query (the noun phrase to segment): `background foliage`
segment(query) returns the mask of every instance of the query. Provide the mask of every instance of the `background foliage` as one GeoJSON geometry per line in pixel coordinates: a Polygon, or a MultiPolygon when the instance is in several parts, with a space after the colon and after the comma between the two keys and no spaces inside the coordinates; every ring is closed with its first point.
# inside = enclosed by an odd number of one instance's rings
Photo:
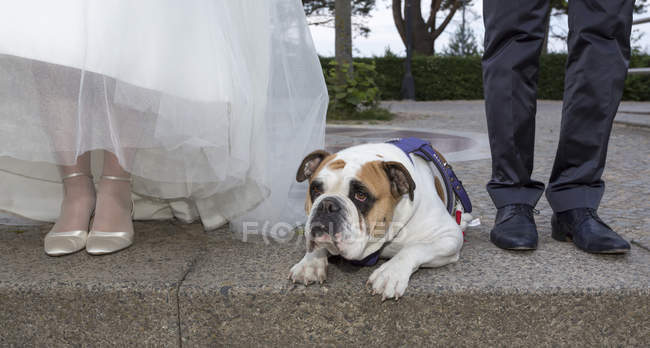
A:
{"type": "Polygon", "coordinates": [[[328,120],[362,120],[366,119],[383,120],[388,120],[392,118],[392,114],[386,110],[378,107],[378,103],[380,99],[380,91],[375,81],[378,75],[376,69],[374,61],[366,62],[354,61],[351,74],[349,71],[350,66],[344,65],[340,69],[337,69],[338,64],[335,60],[331,60],[325,65],[329,68],[323,70],[325,75],[329,95],[328,120]],[[345,76],[341,79],[338,75],[339,71],[345,76]]]}
{"type": "MultiPolygon", "coordinates": [[[[412,68],[415,82],[417,100],[440,100],[483,99],[481,58],[477,56],[464,57],[460,56],[415,56],[413,60],[412,68]]],[[[368,58],[354,58],[355,62],[370,64],[374,62],[377,75],[374,79],[379,89],[382,100],[399,100],[403,70],[404,58],[392,56],[368,58]]],[[[561,100],[564,82],[564,72],[566,61],[566,54],[549,54],[541,56],[538,89],[538,95],[539,99],[556,100],[561,100]]],[[[627,77],[623,98],[625,100],[650,101],[650,75],[635,75],[627,77]]],[[[631,61],[631,67],[650,67],[650,55],[634,55],[631,61]]],[[[321,63],[325,68],[333,58],[321,58],[321,63]]]]}
{"type": "MultiPolygon", "coordinates": [[[[329,71],[325,72],[325,77],[330,97],[329,110],[352,112],[356,111],[360,107],[371,107],[377,105],[379,98],[379,90],[375,82],[377,73],[373,62],[369,63],[354,62],[354,68],[352,74],[343,78],[343,83],[340,83],[341,79],[337,75],[337,61],[331,61],[328,63],[329,71]]],[[[349,66],[345,65],[340,68],[343,74],[348,75],[349,66]]]]}

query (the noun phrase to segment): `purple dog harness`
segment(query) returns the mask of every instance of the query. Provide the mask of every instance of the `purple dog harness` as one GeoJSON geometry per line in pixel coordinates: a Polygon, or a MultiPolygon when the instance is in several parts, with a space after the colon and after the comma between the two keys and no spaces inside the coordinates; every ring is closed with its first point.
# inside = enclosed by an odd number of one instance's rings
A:
{"type": "MultiPolygon", "coordinates": [[[[472,209],[471,202],[468,195],[463,187],[462,183],[455,174],[452,168],[432,146],[429,142],[419,138],[412,137],[407,138],[393,139],[386,142],[396,146],[402,150],[413,163],[410,154],[416,155],[427,161],[432,163],[442,175],[446,192],[446,197],[449,197],[446,207],[448,211],[456,220],[460,225],[460,217],[462,212],[456,209],[456,203],[460,202],[465,212],[471,213],[472,209]],[[450,198],[455,196],[455,200],[450,198]]],[[[360,260],[350,260],[350,263],[359,266],[373,266],[378,262],[381,249],[360,260]]]]}
{"type": "Polygon", "coordinates": [[[454,197],[457,199],[448,199],[447,208],[448,212],[454,217],[456,213],[456,201],[460,202],[465,212],[471,213],[472,209],[472,204],[462,184],[453,171],[452,166],[442,159],[438,152],[431,146],[430,142],[414,137],[410,137],[386,141],[396,146],[406,153],[411,161],[410,154],[415,154],[427,161],[432,162],[444,178],[444,183],[447,193],[447,197],[454,197]]]}

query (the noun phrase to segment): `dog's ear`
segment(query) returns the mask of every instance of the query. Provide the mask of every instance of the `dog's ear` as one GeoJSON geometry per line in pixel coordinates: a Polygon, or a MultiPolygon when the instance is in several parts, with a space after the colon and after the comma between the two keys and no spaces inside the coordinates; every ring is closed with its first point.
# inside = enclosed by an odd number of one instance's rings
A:
{"type": "Polygon", "coordinates": [[[299,167],[297,172],[296,177],[297,182],[302,182],[310,178],[314,174],[316,170],[323,160],[325,158],[331,154],[324,150],[316,150],[305,157],[299,167]]]}
{"type": "Polygon", "coordinates": [[[399,162],[384,162],[383,165],[387,175],[391,184],[391,192],[395,198],[398,198],[408,193],[410,201],[414,201],[414,196],[415,184],[408,170],[399,162]]]}

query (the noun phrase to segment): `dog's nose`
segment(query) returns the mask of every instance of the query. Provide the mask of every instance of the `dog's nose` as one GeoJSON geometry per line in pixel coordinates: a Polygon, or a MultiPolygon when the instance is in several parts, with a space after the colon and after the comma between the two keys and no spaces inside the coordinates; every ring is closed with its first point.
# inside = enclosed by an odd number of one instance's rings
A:
{"type": "Polygon", "coordinates": [[[340,206],[338,202],[334,199],[330,198],[325,198],[320,204],[319,208],[320,212],[329,214],[337,212],[340,210],[340,206]]]}
{"type": "Polygon", "coordinates": [[[315,238],[319,237],[323,235],[328,235],[328,231],[329,232],[327,228],[324,224],[320,223],[313,223],[311,226],[311,235],[315,238]]]}

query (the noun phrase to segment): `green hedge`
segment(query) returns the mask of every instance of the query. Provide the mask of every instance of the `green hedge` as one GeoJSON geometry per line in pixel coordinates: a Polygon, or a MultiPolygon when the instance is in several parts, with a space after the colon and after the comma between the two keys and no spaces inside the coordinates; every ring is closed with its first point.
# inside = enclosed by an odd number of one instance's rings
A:
{"type": "MultiPolygon", "coordinates": [[[[412,71],[414,76],[417,100],[438,100],[483,99],[481,63],[480,57],[419,56],[414,58],[412,64],[412,71]]],[[[563,91],[566,54],[548,54],[540,57],[540,69],[538,87],[538,95],[539,99],[561,100],[563,91]]],[[[379,75],[376,81],[380,89],[382,100],[400,100],[400,92],[403,75],[403,58],[393,57],[377,57],[375,58],[355,58],[355,61],[368,63],[374,61],[379,75]]],[[[623,100],[650,101],[650,75],[637,75],[627,77],[623,100]]],[[[632,57],[631,67],[650,67],[650,56],[646,55],[632,57]]],[[[333,59],[321,57],[321,63],[324,67],[333,59]]]]}

